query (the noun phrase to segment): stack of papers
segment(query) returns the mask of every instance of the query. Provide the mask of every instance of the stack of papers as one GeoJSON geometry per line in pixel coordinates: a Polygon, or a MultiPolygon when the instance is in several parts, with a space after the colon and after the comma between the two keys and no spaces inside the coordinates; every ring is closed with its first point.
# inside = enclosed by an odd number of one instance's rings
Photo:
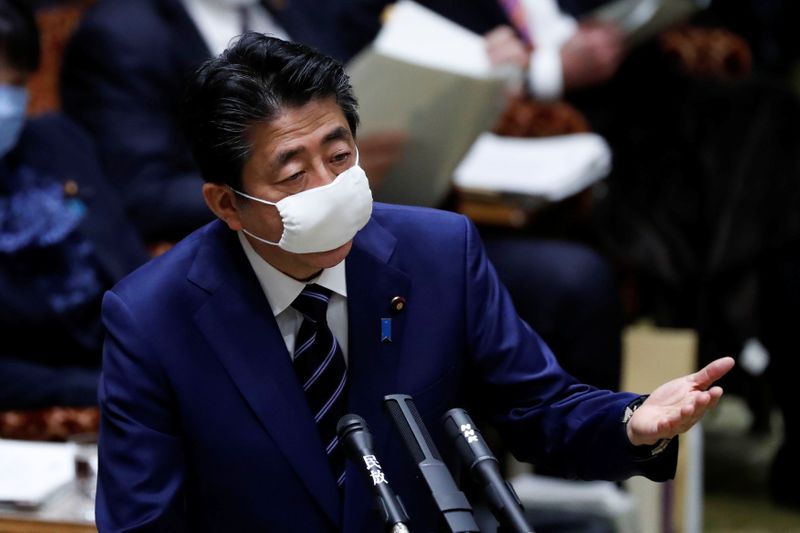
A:
{"type": "Polygon", "coordinates": [[[455,183],[460,189],[471,192],[511,193],[539,197],[556,203],[579,192],[608,175],[611,167],[611,151],[604,139],[596,134],[584,133],[542,138],[524,138],[502,137],[485,132],[474,144],[455,171],[455,183]]]}
{"type": "Polygon", "coordinates": [[[505,87],[512,75],[507,70],[493,71],[490,65],[483,38],[413,2],[401,0],[393,8],[387,21],[373,44],[355,58],[347,68],[359,107],[361,121],[360,136],[364,138],[372,133],[403,132],[408,138],[402,157],[390,170],[375,193],[375,198],[381,201],[414,205],[437,206],[451,190],[453,170],[480,133],[493,127],[505,105],[505,87]]]}
{"type": "Polygon", "coordinates": [[[23,507],[38,507],[51,495],[74,479],[74,453],[69,444],[62,443],[31,442],[0,439],[0,503],[17,505],[23,507]]]}
{"type": "Polygon", "coordinates": [[[478,78],[492,77],[493,73],[483,38],[459,25],[416,3],[408,0],[401,0],[392,7],[387,21],[373,44],[375,51],[398,60],[437,70],[478,78]]]}

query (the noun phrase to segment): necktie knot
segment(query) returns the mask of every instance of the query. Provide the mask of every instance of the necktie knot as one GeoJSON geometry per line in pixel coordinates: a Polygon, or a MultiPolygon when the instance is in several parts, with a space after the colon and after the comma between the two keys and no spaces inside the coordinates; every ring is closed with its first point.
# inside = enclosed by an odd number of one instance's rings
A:
{"type": "Polygon", "coordinates": [[[295,309],[305,316],[304,317],[316,323],[326,323],[326,318],[327,308],[331,294],[331,290],[316,284],[310,284],[298,295],[291,305],[295,309]]]}

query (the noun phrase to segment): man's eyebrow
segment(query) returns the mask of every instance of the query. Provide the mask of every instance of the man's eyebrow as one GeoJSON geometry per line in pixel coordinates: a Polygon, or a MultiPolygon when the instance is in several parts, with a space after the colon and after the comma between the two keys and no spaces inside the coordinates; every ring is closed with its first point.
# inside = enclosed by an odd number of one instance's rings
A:
{"type": "Polygon", "coordinates": [[[342,139],[349,140],[353,137],[349,129],[343,126],[339,126],[327,134],[322,140],[323,144],[342,139]]]}
{"type": "Polygon", "coordinates": [[[299,154],[305,150],[305,148],[300,147],[286,150],[278,153],[274,161],[274,167],[281,167],[287,163],[291,159],[299,154]]]}

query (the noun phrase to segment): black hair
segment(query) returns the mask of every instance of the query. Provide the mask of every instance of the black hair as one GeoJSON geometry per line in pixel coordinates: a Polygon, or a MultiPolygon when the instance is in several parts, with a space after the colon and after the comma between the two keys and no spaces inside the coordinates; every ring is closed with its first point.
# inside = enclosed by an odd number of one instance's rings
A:
{"type": "Polygon", "coordinates": [[[204,63],[189,82],[183,103],[182,114],[183,126],[196,161],[205,180],[240,188],[242,170],[250,156],[252,148],[248,139],[251,128],[256,124],[267,123],[277,117],[284,109],[302,106],[314,100],[334,97],[347,120],[354,137],[358,123],[357,104],[348,78],[341,63],[302,44],[286,41],[252,32],[243,35],[218,57],[204,63]]]}
{"type": "Polygon", "coordinates": [[[32,11],[20,1],[14,0],[0,0],[0,59],[6,66],[26,72],[34,72],[39,68],[40,58],[40,40],[38,28],[32,11]]]}

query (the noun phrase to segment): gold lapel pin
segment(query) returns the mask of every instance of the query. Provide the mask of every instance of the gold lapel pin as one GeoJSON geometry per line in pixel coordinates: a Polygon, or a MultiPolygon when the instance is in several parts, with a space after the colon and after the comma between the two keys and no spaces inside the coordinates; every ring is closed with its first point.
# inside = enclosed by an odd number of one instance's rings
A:
{"type": "Polygon", "coordinates": [[[405,309],[406,303],[406,299],[401,296],[395,296],[391,301],[390,308],[393,313],[397,313],[401,312],[405,309]]]}

